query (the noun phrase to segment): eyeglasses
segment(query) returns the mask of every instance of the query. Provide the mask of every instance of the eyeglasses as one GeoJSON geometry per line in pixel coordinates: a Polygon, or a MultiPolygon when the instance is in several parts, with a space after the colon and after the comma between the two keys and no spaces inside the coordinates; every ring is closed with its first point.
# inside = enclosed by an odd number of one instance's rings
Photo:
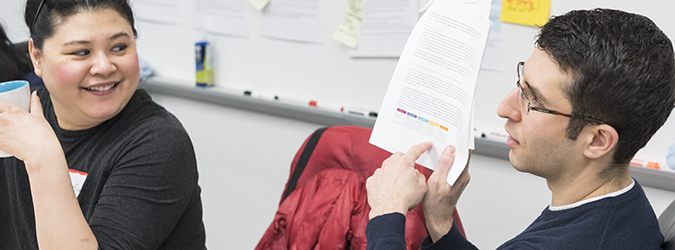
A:
{"type": "Polygon", "coordinates": [[[41,1],[38,8],[34,18],[33,24],[33,28],[35,28],[36,23],[40,13],[42,9],[45,2],[46,2],[45,0],[41,0],[41,1]]]}
{"type": "Polygon", "coordinates": [[[581,119],[600,124],[607,124],[607,123],[594,118],[589,117],[577,116],[561,112],[543,108],[536,107],[531,105],[531,101],[525,93],[523,88],[521,84],[521,77],[523,74],[523,69],[525,62],[519,62],[517,66],[518,79],[516,84],[519,89],[520,93],[520,97],[521,106],[524,106],[522,102],[523,98],[526,102],[526,114],[529,114],[529,111],[532,110],[544,113],[572,118],[581,119]]]}

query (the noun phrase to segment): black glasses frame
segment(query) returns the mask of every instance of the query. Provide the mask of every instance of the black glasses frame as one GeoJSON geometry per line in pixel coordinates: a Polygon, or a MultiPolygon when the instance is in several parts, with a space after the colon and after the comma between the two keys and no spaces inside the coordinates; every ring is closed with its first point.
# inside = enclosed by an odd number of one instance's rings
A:
{"type": "Polygon", "coordinates": [[[517,70],[518,78],[516,84],[519,89],[521,97],[524,97],[527,102],[527,107],[526,114],[529,114],[529,111],[532,110],[544,113],[549,114],[584,120],[600,124],[605,124],[609,125],[609,124],[600,120],[591,117],[577,116],[557,111],[543,108],[536,107],[531,105],[531,101],[525,94],[524,90],[520,82],[522,80],[521,76],[525,62],[519,62],[517,66],[517,70]]]}

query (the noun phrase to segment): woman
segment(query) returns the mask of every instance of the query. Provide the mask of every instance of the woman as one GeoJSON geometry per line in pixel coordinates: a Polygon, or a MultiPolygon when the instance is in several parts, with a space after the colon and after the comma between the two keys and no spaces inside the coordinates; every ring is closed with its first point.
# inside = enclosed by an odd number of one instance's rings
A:
{"type": "Polygon", "coordinates": [[[27,0],[25,19],[30,31],[29,49],[35,73],[43,79],[47,89],[39,89],[31,95],[30,113],[0,102],[0,149],[15,156],[0,161],[0,249],[205,249],[205,236],[195,156],[190,139],[177,119],[150,99],[145,91],[136,89],[140,75],[136,48],[133,15],[127,0],[27,0]]]}

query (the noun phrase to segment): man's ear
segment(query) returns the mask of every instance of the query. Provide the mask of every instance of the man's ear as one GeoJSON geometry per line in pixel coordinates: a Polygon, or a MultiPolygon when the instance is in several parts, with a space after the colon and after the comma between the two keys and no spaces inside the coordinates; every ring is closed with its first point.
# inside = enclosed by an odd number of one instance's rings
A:
{"type": "Polygon", "coordinates": [[[612,153],[618,144],[619,137],[617,131],[612,127],[606,124],[601,124],[594,126],[587,126],[585,133],[589,133],[587,135],[589,139],[584,151],[584,155],[589,158],[595,159],[600,158],[612,153]]]}
{"type": "Polygon", "coordinates": [[[28,42],[29,47],[28,45],[29,52],[31,59],[32,65],[33,63],[34,72],[37,76],[42,77],[41,58],[41,50],[36,48],[34,45],[34,41],[31,37],[28,42]]]}

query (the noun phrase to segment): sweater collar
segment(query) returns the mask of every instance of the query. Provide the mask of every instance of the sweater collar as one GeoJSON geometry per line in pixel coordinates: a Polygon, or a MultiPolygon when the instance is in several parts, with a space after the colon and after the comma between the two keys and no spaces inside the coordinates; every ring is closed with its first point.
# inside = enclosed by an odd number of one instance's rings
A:
{"type": "Polygon", "coordinates": [[[615,197],[623,194],[627,192],[634,187],[636,181],[632,180],[631,184],[628,186],[620,190],[600,196],[593,197],[588,199],[582,200],[575,203],[570,204],[562,206],[549,206],[549,210],[554,211],[559,211],[566,210],[578,207],[582,205],[586,204],[606,198],[615,197]]]}

